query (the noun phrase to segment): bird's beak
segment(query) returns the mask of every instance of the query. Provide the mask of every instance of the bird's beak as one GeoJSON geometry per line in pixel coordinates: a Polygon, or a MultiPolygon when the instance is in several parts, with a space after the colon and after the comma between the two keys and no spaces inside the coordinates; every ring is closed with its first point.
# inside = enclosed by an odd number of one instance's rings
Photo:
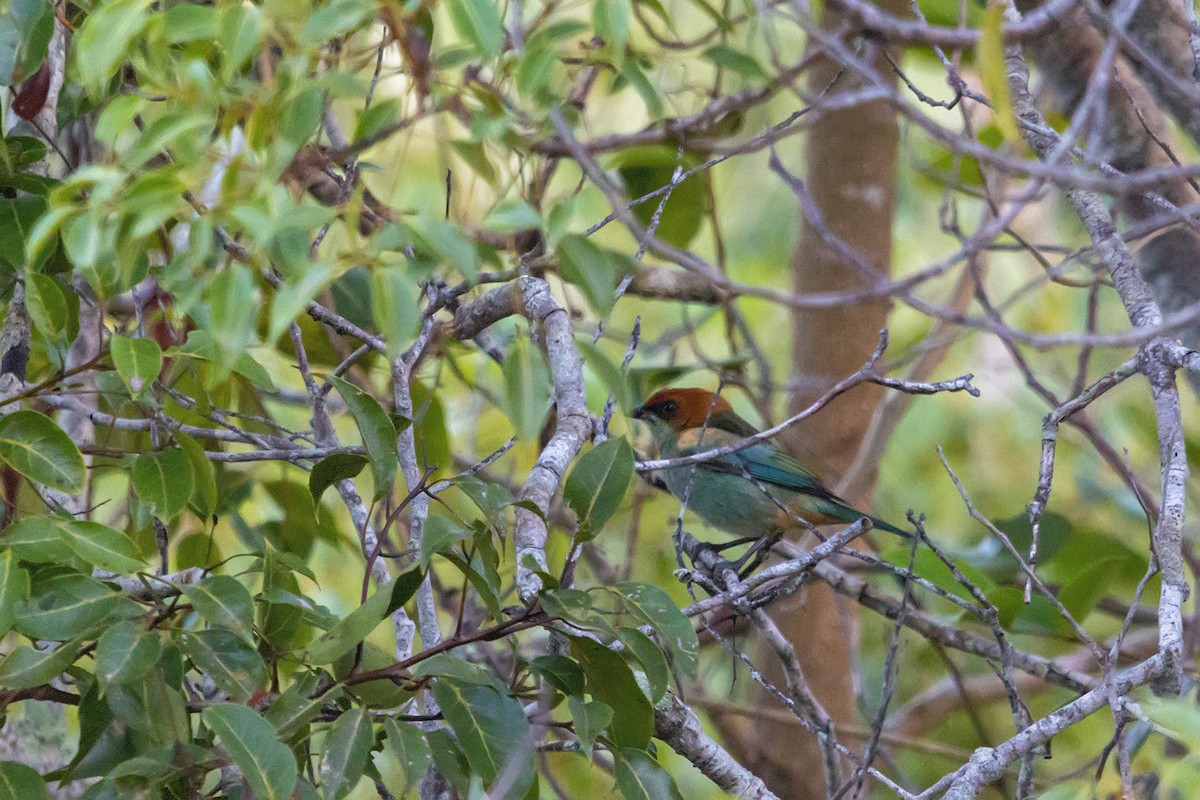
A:
{"type": "Polygon", "coordinates": [[[649,419],[651,415],[644,405],[641,405],[634,409],[632,413],[633,418],[645,421],[649,419]]]}

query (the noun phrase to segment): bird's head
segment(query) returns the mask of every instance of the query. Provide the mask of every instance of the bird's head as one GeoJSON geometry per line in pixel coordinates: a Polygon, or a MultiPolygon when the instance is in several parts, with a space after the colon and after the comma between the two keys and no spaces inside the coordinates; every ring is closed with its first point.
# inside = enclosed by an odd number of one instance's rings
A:
{"type": "Polygon", "coordinates": [[[654,394],[633,412],[633,417],[650,423],[662,423],[678,433],[693,428],[698,428],[704,425],[706,421],[732,411],[730,404],[724,399],[706,390],[698,388],[664,389],[654,394]]]}

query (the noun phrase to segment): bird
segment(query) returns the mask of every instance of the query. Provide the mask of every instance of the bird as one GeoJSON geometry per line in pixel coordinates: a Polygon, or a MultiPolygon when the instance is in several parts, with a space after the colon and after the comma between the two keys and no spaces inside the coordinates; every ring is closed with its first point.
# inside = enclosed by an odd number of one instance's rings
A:
{"type": "MultiPolygon", "coordinates": [[[[908,538],[912,535],[890,523],[856,510],[821,483],[818,477],[770,441],[765,439],[738,451],[712,459],[663,469],[659,472],[668,490],[712,526],[738,538],[715,549],[722,550],[740,544],[756,542],[733,566],[740,571],[752,557],[756,560],[747,572],[756,567],[783,533],[821,524],[853,522],[865,517],[877,528],[908,538]]],[[[671,459],[724,446],[761,433],[754,426],[735,413],[727,400],[703,388],[670,388],[656,392],[632,412],[633,417],[648,424],[660,458],[671,459]]]]}

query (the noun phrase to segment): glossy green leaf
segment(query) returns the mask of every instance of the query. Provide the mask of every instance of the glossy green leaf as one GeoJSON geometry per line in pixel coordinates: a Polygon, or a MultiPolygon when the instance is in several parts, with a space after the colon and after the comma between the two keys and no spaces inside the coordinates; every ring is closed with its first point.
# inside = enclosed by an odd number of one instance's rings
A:
{"type": "Polygon", "coordinates": [[[142,607],[96,580],[79,574],[62,574],[35,583],[29,600],[17,604],[15,629],[31,638],[62,641],[75,637],[97,625],[116,618],[137,616],[143,611],[142,607]]]}
{"type": "Polygon", "coordinates": [[[635,457],[632,449],[624,438],[617,437],[609,439],[594,447],[577,460],[564,484],[563,497],[579,518],[581,533],[586,539],[600,531],[609,518],[616,512],[627,490],[633,474],[635,457]]]}
{"type": "Polygon", "coordinates": [[[172,448],[138,456],[131,472],[133,486],[140,500],[148,506],[156,516],[166,519],[171,519],[184,509],[193,496],[195,481],[191,459],[180,449],[172,448]]]}
{"type": "Polygon", "coordinates": [[[182,593],[211,626],[228,629],[249,643],[253,641],[254,602],[249,592],[242,583],[232,576],[214,575],[206,578],[197,584],[184,587],[182,593]]]}
{"type": "Polygon", "coordinates": [[[82,646],[79,641],[71,641],[52,649],[36,650],[28,645],[20,645],[0,662],[0,686],[9,689],[27,689],[47,683],[65,672],[75,660],[82,646]]]}
{"type": "Polygon", "coordinates": [[[666,693],[670,679],[670,670],[665,656],[657,644],[641,631],[630,627],[620,627],[618,631],[618,637],[641,666],[650,688],[650,698],[653,703],[658,703],[666,693]]]}
{"type": "Polygon", "coordinates": [[[568,706],[570,710],[576,736],[584,748],[585,754],[590,755],[593,745],[602,732],[610,726],[613,718],[613,710],[606,704],[598,700],[586,701],[580,696],[571,695],[567,698],[568,706]]]}
{"type": "Polygon", "coordinates": [[[267,710],[263,716],[272,724],[280,738],[286,740],[294,736],[315,719],[324,705],[337,699],[340,694],[340,689],[332,689],[326,692],[319,691],[323,684],[328,683],[328,676],[323,673],[307,673],[285,690],[267,710]]]}
{"type": "Polygon", "coordinates": [[[587,687],[592,696],[610,706],[613,711],[613,720],[609,729],[609,738],[618,746],[645,749],[653,732],[653,709],[649,700],[638,684],[630,668],[620,656],[592,639],[581,637],[571,637],[571,652],[582,666],[587,678],[587,687]]]}
{"type": "Polygon", "coordinates": [[[17,604],[25,600],[30,595],[30,576],[28,571],[17,563],[17,555],[11,547],[5,547],[0,552],[0,636],[7,634],[12,628],[15,619],[17,604]]]}
{"type": "Polygon", "coordinates": [[[148,629],[144,620],[125,620],[110,627],[100,636],[95,653],[96,675],[103,686],[127,683],[143,677],[156,666],[163,650],[160,633],[148,629]]]}
{"type": "Polygon", "coordinates": [[[19,473],[36,482],[73,494],[82,491],[85,479],[85,464],[80,450],[65,432],[47,416],[33,411],[21,410],[0,418],[0,458],[19,473]]]}
{"type": "Polygon", "coordinates": [[[431,752],[424,733],[414,725],[389,718],[384,725],[387,746],[399,763],[404,772],[404,787],[400,794],[405,795],[415,788],[424,776],[431,761],[431,752]]]}
{"type": "Polygon", "coordinates": [[[342,379],[330,375],[329,380],[346,403],[357,425],[370,458],[375,485],[375,498],[381,498],[390,491],[398,468],[397,435],[395,427],[388,415],[374,398],[342,379]]]}
{"type": "Polygon", "coordinates": [[[668,647],[677,665],[688,677],[695,677],[698,669],[698,639],[691,622],[678,608],[667,593],[659,587],[647,584],[625,582],[617,585],[616,589],[623,597],[626,610],[644,624],[650,625],[663,644],[668,647]]]}
{"type": "Polygon", "coordinates": [[[63,540],[75,555],[94,566],[117,573],[135,573],[144,569],[146,565],[136,545],[130,537],[123,532],[95,522],[71,519],[51,519],[52,523],[57,527],[63,540]]]}
{"type": "Polygon", "coordinates": [[[274,730],[264,718],[249,708],[231,703],[219,703],[205,709],[202,715],[205,722],[214,732],[228,755],[241,770],[258,800],[289,800],[297,783],[297,763],[289,748],[278,740],[274,730]]]}
{"type": "Polygon", "coordinates": [[[132,338],[114,334],[110,341],[110,353],[118,373],[130,388],[132,394],[138,395],[158,376],[162,369],[163,359],[161,348],[154,340],[146,338],[132,338]]]}
{"type": "Polygon", "coordinates": [[[320,773],[323,797],[333,799],[342,798],[352,790],[361,777],[374,742],[374,736],[371,715],[366,707],[359,705],[345,712],[334,721],[325,738],[320,767],[320,773]]]}
{"type": "Polygon", "coordinates": [[[492,687],[441,678],[434,682],[433,693],[446,720],[454,731],[472,769],[483,778],[486,787],[491,785],[502,772],[513,776],[503,798],[523,798],[534,781],[533,745],[530,727],[520,702],[492,687]]]}
{"type": "Polygon", "coordinates": [[[65,338],[69,319],[69,311],[64,293],[56,280],[48,275],[34,272],[25,275],[26,307],[32,321],[37,329],[53,343],[65,338]]]}
{"type": "Polygon", "coordinates": [[[381,621],[411,598],[423,579],[423,573],[417,569],[410,569],[390,583],[376,591],[366,602],[339,621],[328,631],[308,646],[305,651],[308,662],[314,664],[329,664],[362,641],[381,621]]]}
{"type": "Polygon", "coordinates": [[[217,686],[233,698],[245,702],[267,683],[267,668],[258,652],[240,636],[224,628],[212,628],[204,631],[188,631],[183,640],[183,651],[197,668],[213,679],[217,686]]]}
{"type": "Polygon", "coordinates": [[[2,761],[0,765],[0,800],[50,800],[50,795],[40,774],[30,766],[14,761],[2,761]]]}
{"type": "Polygon", "coordinates": [[[434,554],[446,551],[456,543],[471,537],[472,532],[444,516],[440,515],[435,515],[426,520],[422,535],[420,546],[420,568],[427,570],[434,554]]]}
{"type": "Polygon", "coordinates": [[[555,688],[569,696],[576,695],[582,696],[584,689],[584,674],[582,668],[574,661],[564,655],[547,655],[535,658],[530,664],[531,669],[543,678],[555,688]]]}
{"type": "Polygon", "coordinates": [[[614,766],[617,788],[626,800],[683,800],[679,790],[670,774],[650,755],[642,748],[622,747],[615,755],[614,766]]]}

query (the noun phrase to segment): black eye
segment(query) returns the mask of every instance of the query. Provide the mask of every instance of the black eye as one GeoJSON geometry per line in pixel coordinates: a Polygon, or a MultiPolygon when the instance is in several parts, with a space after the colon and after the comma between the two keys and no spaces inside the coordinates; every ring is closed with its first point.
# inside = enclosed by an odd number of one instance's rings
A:
{"type": "Polygon", "coordinates": [[[675,401],[667,401],[661,405],[662,416],[667,417],[674,416],[678,410],[678,403],[675,401]]]}

